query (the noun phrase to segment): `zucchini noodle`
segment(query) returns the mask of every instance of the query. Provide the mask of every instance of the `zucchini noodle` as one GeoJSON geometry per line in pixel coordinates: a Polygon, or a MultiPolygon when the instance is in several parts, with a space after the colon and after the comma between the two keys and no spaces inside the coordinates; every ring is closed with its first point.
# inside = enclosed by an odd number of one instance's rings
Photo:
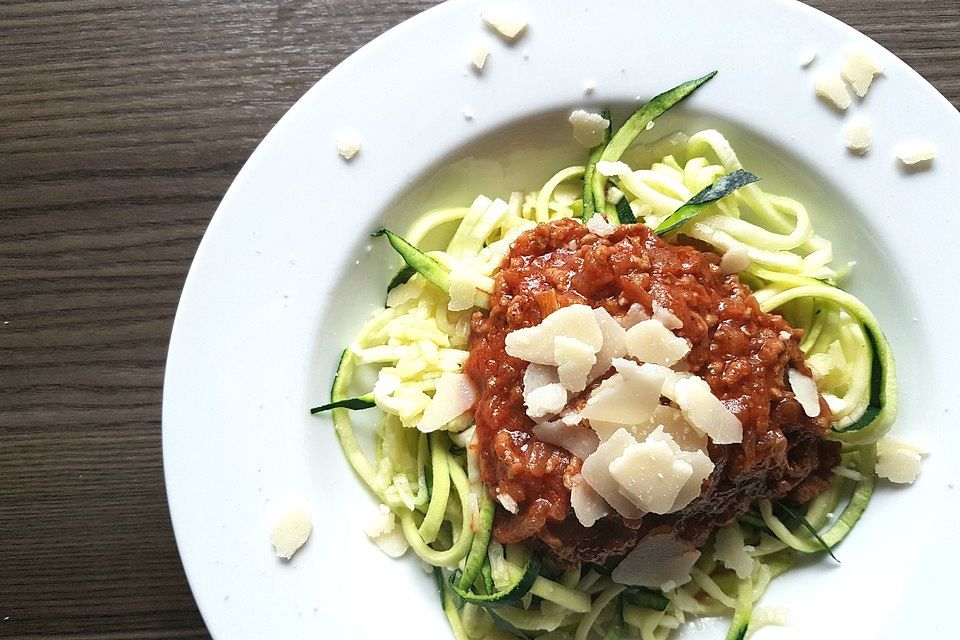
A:
{"type": "Polygon", "coordinates": [[[716,179],[744,167],[722,134],[708,129],[689,137],[677,133],[653,144],[626,149],[622,158],[633,170],[610,178],[593,174],[593,166],[570,166],[555,173],[538,192],[510,194],[506,201],[479,195],[471,206],[430,211],[417,220],[404,237],[411,243],[445,247],[425,254],[450,276],[449,293],[409,269],[395,277],[384,308],[375,312],[344,351],[332,391],[332,403],[349,399],[357,390],[353,375],[358,367],[374,368],[378,376],[371,395],[380,415],[372,458],[360,447],[348,409],[332,409],[335,431],[349,464],[377,500],[388,507],[397,523],[393,531],[422,561],[434,567],[444,609],[457,640],[493,637],[537,637],[543,640],[613,640],[622,637],[663,640],[692,617],[728,615],[734,619],[728,638],[737,638],[784,617],[782,613],[758,611],[753,622],[750,613],[772,579],[786,571],[803,556],[837,546],[861,516],[874,489],[875,444],[889,429],[896,414],[896,382],[892,354],[874,316],[860,300],[835,286],[844,271],[832,268],[832,244],[816,234],[804,205],[751,183],[713,203],[678,229],[679,234],[708,244],[718,253],[745,252],[750,262],[739,274],[751,287],[763,311],[778,311],[805,334],[801,345],[819,390],[836,418],[830,437],[844,442],[843,464],[829,488],[801,511],[802,523],[783,517],[768,500],[728,526],[738,528],[753,570],[742,580],[717,557],[713,541],[707,543],[689,581],[666,592],[623,586],[588,564],[557,574],[546,573],[531,552],[521,545],[502,546],[491,539],[495,505],[480,480],[470,413],[427,435],[417,430],[443,375],[460,372],[467,357],[472,307],[486,307],[496,274],[514,239],[537,224],[579,215],[584,203],[576,198],[586,174],[598,185],[606,179],[615,190],[594,190],[596,211],[608,211],[622,196],[639,222],[654,228],[716,179]]]}

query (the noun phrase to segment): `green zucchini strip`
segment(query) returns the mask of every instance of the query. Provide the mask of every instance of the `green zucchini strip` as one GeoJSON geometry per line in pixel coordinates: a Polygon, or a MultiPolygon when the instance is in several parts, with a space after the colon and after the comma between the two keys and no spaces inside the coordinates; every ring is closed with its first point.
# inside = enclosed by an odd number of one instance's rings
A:
{"type": "Polygon", "coordinates": [[[755,174],[739,169],[720,178],[710,185],[702,190],[660,223],[653,232],[657,235],[661,236],[677,229],[698,215],[709,206],[722,198],[727,196],[742,187],[760,180],[755,174]]]}
{"type": "Polygon", "coordinates": [[[469,590],[458,585],[459,577],[455,572],[451,577],[450,582],[451,589],[466,602],[468,602],[490,608],[497,608],[507,606],[518,601],[530,592],[539,575],[541,567],[539,559],[534,557],[529,560],[524,568],[517,574],[517,578],[513,583],[502,589],[489,594],[476,594],[469,590]]]}
{"type": "Polygon", "coordinates": [[[440,567],[434,567],[434,575],[444,612],[447,617],[454,635],[455,640],[470,640],[462,622],[456,600],[445,582],[442,571],[440,567]]]}
{"type": "Polygon", "coordinates": [[[818,531],[808,520],[798,513],[792,510],[784,504],[774,504],[774,510],[780,510],[786,514],[788,518],[792,519],[802,526],[802,528],[808,531],[819,544],[822,550],[827,552],[833,560],[839,563],[839,560],[821,536],[818,531]]]}
{"type": "Polygon", "coordinates": [[[754,602],[753,591],[753,583],[751,577],[740,582],[738,589],[737,603],[734,612],[732,623],[725,640],[743,640],[746,636],[748,630],[754,602]]]}
{"type": "Polygon", "coordinates": [[[622,636],[624,628],[623,607],[623,603],[622,599],[618,601],[617,607],[617,611],[606,632],[603,637],[603,640],[619,640],[622,636]]]}
{"type": "Polygon", "coordinates": [[[615,204],[615,209],[618,221],[621,224],[632,224],[636,223],[636,218],[626,196],[624,196],[615,204]]]}
{"type": "MultiPolygon", "coordinates": [[[[481,500],[478,520],[475,524],[475,533],[471,549],[466,559],[464,568],[457,586],[463,590],[469,589],[481,574],[485,565],[489,570],[489,560],[487,556],[487,549],[492,531],[495,512],[495,507],[492,500],[484,491],[481,500]]],[[[485,575],[483,584],[487,584],[485,575]]],[[[493,588],[487,590],[492,592],[493,588]]]]}
{"type": "Polygon", "coordinates": [[[309,409],[312,415],[334,409],[341,408],[353,410],[361,410],[371,408],[376,406],[372,392],[364,395],[352,398],[349,398],[333,402],[309,409]]]}
{"type": "Polygon", "coordinates": [[[661,592],[639,587],[635,587],[627,590],[624,594],[624,598],[628,603],[645,608],[660,611],[665,611],[670,601],[661,592]]]}
{"type": "Polygon", "coordinates": [[[417,272],[414,268],[406,264],[394,275],[394,276],[390,281],[387,288],[387,294],[397,287],[409,281],[417,272]]]}
{"type": "Polygon", "coordinates": [[[595,599],[589,612],[583,616],[578,625],[574,636],[574,640],[587,640],[590,631],[603,610],[616,598],[625,590],[625,586],[617,584],[608,587],[601,592],[595,599]]]}
{"type": "Polygon", "coordinates": [[[842,429],[833,428],[832,437],[848,444],[862,445],[875,443],[889,431],[896,417],[898,408],[898,392],[894,357],[889,344],[882,332],[874,315],[862,302],[852,295],[830,285],[810,285],[788,289],[766,298],[759,305],[764,312],[772,311],[791,301],[806,298],[814,298],[838,304],[859,321],[864,329],[873,351],[870,374],[869,399],[865,412],[852,424],[842,429]]]}
{"type": "Polygon", "coordinates": [[[470,549],[474,535],[471,526],[469,512],[467,508],[470,491],[469,481],[464,470],[454,460],[451,464],[450,453],[445,453],[448,457],[447,463],[450,478],[459,499],[462,512],[462,519],[459,534],[455,536],[453,544],[450,548],[444,551],[435,550],[422,538],[412,512],[404,510],[397,514],[400,520],[406,538],[411,548],[420,558],[429,564],[436,566],[453,566],[466,557],[470,549]]]}
{"type": "MultiPolygon", "coordinates": [[[[656,96],[636,111],[612,137],[597,161],[615,161],[619,160],[628,147],[646,128],[648,124],[686,98],[716,75],[716,70],[702,77],[686,82],[656,96]]],[[[604,194],[607,178],[597,173],[593,173],[591,190],[593,194],[604,194]]],[[[615,219],[609,222],[616,223],[615,219]]]]}
{"type": "Polygon", "coordinates": [[[427,512],[418,529],[419,534],[425,543],[429,544],[434,542],[444,520],[450,492],[450,474],[449,467],[451,463],[457,464],[449,459],[442,433],[433,433],[428,435],[430,443],[432,478],[431,496],[427,512]]]}
{"type": "Polygon", "coordinates": [[[373,233],[372,237],[386,236],[391,245],[406,263],[410,267],[429,281],[444,291],[449,293],[450,283],[450,272],[436,260],[422,252],[399,235],[385,228],[381,228],[373,233]]]}
{"type": "Polygon", "coordinates": [[[559,605],[575,613],[587,613],[591,608],[591,601],[589,595],[540,576],[536,580],[531,588],[530,592],[534,595],[559,605]]]}
{"type": "MultiPolygon", "coordinates": [[[[861,448],[858,454],[857,470],[863,477],[859,480],[849,501],[836,522],[828,529],[820,534],[820,539],[828,548],[833,549],[844,540],[859,520],[870,502],[876,483],[875,473],[876,455],[875,445],[861,448]]],[[[804,553],[815,553],[823,550],[820,543],[799,537],[789,530],[783,522],[773,514],[772,504],[765,499],[759,503],[761,513],[767,526],[775,535],[792,549],[804,553]]]]}
{"type": "MultiPolygon", "coordinates": [[[[591,150],[584,170],[583,199],[582,197],[583,207],[581,218],[584,223],[588,221],[598,211],[593,182],[596,166],[611,138],[612,132],[612,121],[609,109],[604,108],[600,114],[609,123],[604,135],[602,142],[591,150]]],[[[605,202],[605,194],[601,190],[600,201],[601,207],[599,211],[603,212],[603,206],[605,202]]]]}
{"type": "MultiPolygon", "coordinates": [[[[376,467],[369,461],[359,446],[354,433],[348,410],[341,408],[337,408],[332,411],[335,432],[346,457],[353,469],[373,494],[377,496],[381,501],[386,501],[382,491],[378,489],[376,481],[377,473],[376,467]]],[[[331,391],[331,399],[333,403],[342,401],[348,397],[347,393],[352,379],[355,366],[355,357],[349,349],[345,349],[342,353],[331,391]]]]}

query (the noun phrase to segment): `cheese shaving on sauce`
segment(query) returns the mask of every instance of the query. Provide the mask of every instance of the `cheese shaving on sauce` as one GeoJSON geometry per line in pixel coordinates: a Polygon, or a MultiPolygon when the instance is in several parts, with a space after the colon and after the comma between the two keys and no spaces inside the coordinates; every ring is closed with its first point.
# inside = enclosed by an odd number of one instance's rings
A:
{"type": "Polygon", "coordinates": [[[576,517],[582,526],[591,527],[601,518],[610,514],[610,508],[600,495],[578,474],[571,479],[571,506],[576,517]]]}
{"type": "Polygon", "coordinates": [[[792,367],[788,372],[788,381],[797,401],[799,402],[805,413],[808,417],[816,417],[820,415],[820,411],[819,396],[817,388],[812,378],[803,374],[792,367]]]}
{"type": "Polygon", "coordinates": [[[666,366],[673,366],[682,360],[690,351],[690,345],[685,339],[677,337],[659,320],[653,319],[642,321],[626,331],[626,344],[628,353],[641,361],[666,366]]]}

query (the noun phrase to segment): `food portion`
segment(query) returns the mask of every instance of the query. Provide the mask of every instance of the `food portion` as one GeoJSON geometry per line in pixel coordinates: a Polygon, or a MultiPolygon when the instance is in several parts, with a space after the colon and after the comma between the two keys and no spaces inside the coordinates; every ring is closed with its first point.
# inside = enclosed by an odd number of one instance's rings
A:
{"type": "MultiPolygon", "coordinates": [[[[800,349],[800,334],[780,316],[762,312],[756,300],[735,274],[723,275],[718,254],[663,241],[644,225],[621,225],[604,237],[578,221],[563,218],[523,233],[514,243],[496,279],[489,313],[476,312],[466,369],[480,391],[474,414],[482,474],[487,490],[494,496],[508,496],[516,511],[502,514],[493,532],[500,543],[531,542],[567,565],[580,561],[602,563],[621,554],[658,525],[670,525],[681,539],[698,547],[716,526],[726,524],[760,498],[804,503],[824,490],[840,459],[838,442],[821,440],[829,431],[830,409],[814,390],[815,408],[805,411],[787,379],[790,370],[809,380],[810,373],[800,349]],[[615,509],[600,530],[582,526],[570,506],[570,493],[585,460],[560,444],[566,439],[596,434],[597,446],[622,428],[630,432],[632,457],[622,452],[610,465],[655,468],[656,458],[639,453],[659,426],[668,432],[675,424],[700,439],[691,450],[704,452],[705,474],[693,472],[695,499],[678,506],[664,511],[630,490],[629,483],[613,481],[631,504],[624,510],[615,509]],[[557,363],[563,400],[541,413],[529,396],[544,389],[531,390],[529,369],[557,363]],[[605,391],[617,392],[615,381],[651,364],[657,367],[647,407],[637,398],[644,390],[632,388],[626,406],[604,406],[605,391]],[[539,327],[572,308],[582,308],[588,319],[571,318],[569,336],[536,335],[526,351],[515,346],[525,327],[539,327]],[[737,436],[725,439],[710,430],[722,420],[687,405],[698,390],[735,424],[737,436]],[[564,369],[574,358],[553,358],[569,340],[588,347],[583,376],[564,385],[564,369]],[[594,307],[618,336],[589,343],[603,332],[592,317],[594,307]],[[538,437],[537,429],[559,421],[567,428],[565,436],[538,437]],[[666,373],[676,390],[664,390],[666,373]],[[670,354],[670,342],[680,347],[670,354]]],[[[603,492],[598,483],[585,479],[594,490],[603,492]]]]}
{"type": "Polygon", "coordinates": [[[402,235],[383,228],[374,233],[404,260],[387,287],[386,305],[366,321],[343,352],[329,402],[312,412],[331,412],[338,439],[355,472],[379,502],[365,533],[389,557],[411,553],[433,568],[445,613],[456,639],[500,637],[588,640],[627,637],[661,640],[693,617],[731,615],[730,639],[781,620],[783,615],[754,606],[770,581],[810,554],[832,555],[867,509],[878,475],[896,482],[912,482],[918,473],[923,447],[885,438],[898,412],[893,355],[877,320],[865,305],[840,287],[846,268],[832,267],[832,243],[816,234],[801,202],[764,191],[719,131],[649,137],[653,121],[714,77],[712,73],[655,96],[614,131],[611,114],[576,110],[569,119],[578,142],[592,145],[583,165],[561,169],[538,191],[493,198],[480,195],[470,206],[428,211],[402,235]],[[371,409],[379,416],[372,458],[360,445],[349,412],[371,409]]]}

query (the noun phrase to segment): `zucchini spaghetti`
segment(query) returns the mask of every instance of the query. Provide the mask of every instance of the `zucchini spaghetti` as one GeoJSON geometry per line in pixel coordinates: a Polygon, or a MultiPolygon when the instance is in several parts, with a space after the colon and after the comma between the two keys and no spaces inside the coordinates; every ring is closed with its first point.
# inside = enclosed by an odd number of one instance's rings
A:
{"type": "Polygon", "coordinates": [[[832,553],[866,510],[875,487],[876,443],[889,431],[897,412],[896,376],[890,347],[870,309],[838,285],[848,267],[835,268],[830,241],[816,234],[801,202],[764,191],[719,131],[707,130],[646,143],[643,135],[652,121],[712,78],[714,73],[656,96],[591,151],[583,166],[564,167],[535,192],[512,193],[506,200],[479,195],[470,206],[428,211],[403,234],[378,230],[405,263],[387,287],[387,303],[364,324],[342,354],[329,402],[311,412],[330,412],[343,453],[382,509],[367,533],[392,557],[411,552],[433,568],[443,607],[457,640],[504,636],[561,640],[663,639],[693,617],[731,615],[730,640],[782,619],[782,612],[755,607],[770,582],[808,554],[832,553]],[[615,412],[635,409],[610,400],[639,374],[658,376],[648,429],[615,412]],[[369,458],[358,443],[350,411],[377,410],[374,456],[369,458]],[[637,469],[664,457],[677,480],[673,488],[650,487],[637,469]],[[591,335],[556,328],[576,313],[598,327],[591,335]],[[373,388],[357,389],[354,374],[359,366],[377,370],[373,388]],[[423,252],[416,247],[443,240],[444,250],[423,252]],[[772,364],[757,365],[769,350],[772,364]]]}

